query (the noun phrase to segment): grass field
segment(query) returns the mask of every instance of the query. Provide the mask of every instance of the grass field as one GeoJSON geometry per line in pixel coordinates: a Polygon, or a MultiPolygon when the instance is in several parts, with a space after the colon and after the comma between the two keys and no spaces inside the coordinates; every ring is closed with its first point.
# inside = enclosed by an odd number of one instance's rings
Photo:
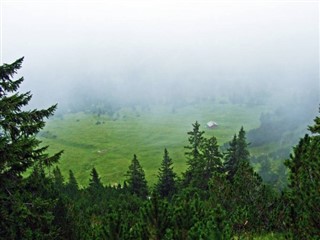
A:
{"type": "Polygon", "coordinates": [[[174,163],[174,170],[180,175],[186,168],[185,151],[184,147],[187,143],[187,132],[192,129],[192,123],[198,120],[207,137],[216,136],[220,145],[231,140],[234,134],[238,132],[242,125],[246,131],[258,127],[261,112],[267,111],[266,107],[249,107],[234,105],[204,102],[174,109],[172,107],[159,105],[144,109],[138,106],[133,108],[123,108],[112,116],[104,115],[99,116],[82,112],[62,115],[61,117],[56,116],[47,121],[45,129],[38,135],[44,145],[49,145],[49,153],[65,150],[59,166],[63,174],[67,179],[69,169],[72,169],[81,186],[87,186],[92,167],[96,168],[104,184],[111,184],[122,183],[129,165],[135,153],[145,171],[148,182],[151,186],[156,180],[157,172],[161,162],[164,148],[167,148],[174,163]],[[220,125],[215,129],[207,129],[206,124],[210,119],[215,121],[220,125]]]}

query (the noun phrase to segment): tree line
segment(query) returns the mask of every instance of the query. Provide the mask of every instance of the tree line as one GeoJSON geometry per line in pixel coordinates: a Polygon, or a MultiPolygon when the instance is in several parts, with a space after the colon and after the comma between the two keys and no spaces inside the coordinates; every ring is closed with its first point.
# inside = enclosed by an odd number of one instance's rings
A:
{"type": "Polygon", "coordinates": [[[289,175],[289,185],[280,192],[263,182],[261,178],[250,165],[250,155],[245,131],[242,127],[230,141],[226,151],[222,153],[215,137],[206,138],[199,123],[195,122],[191,131],[187,133],[188,141],[186,148],[187,169],[180,178],[174,171],[173,163],[168,150],[164,149],[161,165],[159,169],[157,183],[153,186],[148,186],[143,168],[138,160],[138,156],[134,154],[126,175],[126,181],[116,186],[104,186],[95,167],[89,176],[89,186],[80,189],[71,169],[67,180],[61,173],[57,164],[62,151],[52,156],[46,153],[47,147],[41,147],[36,135],[45,125],[45,119],[54,114],[57,105],[41,110],[25,110],[32,96],[30,92],[22,93],[17,92],[24,78],[13,81],[13,77],[22,66],[23,57],[13,63],[0,66],[0,239],[168,239],[247,239],[274,232],[275,239],[320,239],[320,231],[320,117],[316,117],[313,125],[309,127],[310,134],[306,134],[294,148],[290,158],[285,162],[289,175]]]}

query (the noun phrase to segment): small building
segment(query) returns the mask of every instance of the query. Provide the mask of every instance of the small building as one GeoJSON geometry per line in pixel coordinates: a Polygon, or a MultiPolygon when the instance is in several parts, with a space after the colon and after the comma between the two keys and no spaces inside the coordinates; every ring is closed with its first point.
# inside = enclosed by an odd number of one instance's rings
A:
{"type": "Polygon", "coordinates": [[[218,127],[218,124],[217,123],[213,121],[210,121],[207,123],[207,127],[210,128],[214,128],[218,127]]]}

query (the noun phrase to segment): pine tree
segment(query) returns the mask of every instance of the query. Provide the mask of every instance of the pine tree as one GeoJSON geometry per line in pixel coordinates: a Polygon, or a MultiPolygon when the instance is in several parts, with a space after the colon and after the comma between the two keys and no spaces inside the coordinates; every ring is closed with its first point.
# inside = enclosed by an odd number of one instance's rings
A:
{"type": "Polygon", "coordinates": [[[240,161],[241,162],[245,162],[249,163],[250,154],[248,150],[249,143],[248,145],[246,138],[246,133],[243,128],[242,126],[238,134],[237,147],[238,145],[237,152],[238,150],[237,155],[240,161]]]}
{"type": "Polygon", "coordinates": [[[244,129],[241,128],[238,135],[234,136],[232,141],[230,142],[224,165],[224,170],[226,174],[227,182],[225,182],[228,195],[226,195],[227,200],[224,205],[228,213],[235,232],[239,233],[248,229],[261,228],[259,216],[262,214],[266,214],[265,204],[260,204],[261,197],[263,193],[264,186],[261,178],[254,170],[250,164],[249,159],[248,143],[247,143],[244,129]]]}
{"type": "Polygon", "coordinates": [[[155,187],[156,192],[163,198],[164,197],[169,197],[173,195],[176,191],[176,185],[175,178],[176,180],[176,175],[173,171],[172,163],[172,159],[169,156],[167,149],[165,149],[164,152],[163,161],[162,161],[160,169],[159,168],[158,182],[155,187]]]}
{"type": "Polygon", "coordinates": [[[204,139],[203,135],[205,131],[200,131],[200,125],[196,120],[195,124],[192,124],[193,128],[193,130],[188,132],[189,138],[188,137],[189,145],[184,147],[189,150],[185,153],[187,157],[187,162],[188,168],[186,172],[184,174],[184,185],[192,185],[199,180],[201,181],[199,178],[199,173],[204,170],[205,164],[202,155],[201,149],[204,139]]]}
{"type": "MultiPolygon", "coordinates": [[[[91,172],[90,174],[91,178],[89,180],[89,185],[87,189],[86,188],[88,195],[89,193],[89,198],[90,198],[92,203],[97,203],[101,202],[104,198],[105,189],[102,183],[98,173],[94,167],[93,167],[91,172]]],[[[101,211],[99,210],[97,209],[97,211],[101,211]]]]}
{"type": "Polygon", "coordinates": [[[188,158],[188,163],[190,166],[191,168],[194,164],[195,166],[197,161],[200,157],[201,155],[201,144],[203,143],[204,137],[203,138],[204,131],[200,131],[200,125],[196,120],[195,124],[192,124],[193,128],[193,130],[188,132],[189,137],[188,140],[190,144],[189,146],[185,146],[185,148],[191,150],[185,153],[188,158]]]}
{"type": "Polygon", "coordinates": [[[221,160],[223,156],[221,152],[220,154],[219,147],[217,141],[217,140],[214,136],[212,137],[204,140],[203,149],[203,157],[205,164],[204,168],[202,172],[202,178],[203,188],[207,189],[209,181],[212,177],[214,173],[218,173],[221,172],[222,168],[222,162],[221,160]]]}
{"type": "Polygon", "coordinates": [[[97,189],[96,190],[103,188],[103,186],[101,182],[101,180],[98,173],[94,167],[93,167],[90,175],[91,177],[89,181],[89,189],[95,190],[93,189],[97,189]]]}
{"type": "Polygon", "coordinates": [[[246,140],[246,134],[242,126],[241,128],[238,135],[234,135],[233,140],[229,143],[229,147],[227,151],[226,158],[224,164],[224,171],[227,173],[228,179],[232,181],[233,178],[236,173],[238,168],[239,168],[240,164],[246,165],[250,165],[249,163],[249,159],[250,155],[248,149],[248,145],[249,145],[246,140]]]}
{"type": "Polygon", "coordinates": [[[227,150],[226,157],[225,155],[224,170],[227,175],[229,180],[232,179],[236,172],[238,165],[238,158],[237,154],[238,150],[237,141],[237,137],[238,136],[234,135],[233,139],[230,143],[229,141],[229,147],[227,150]]]}
{"type": "Polygon", "coordinates": [[[132,194],[136,194],[137,196],[145,198],[147,196],[148,192],[147,182],[145,178],[145,174],[144,171],[139,162],[135,153],[132,161],[126,174],[127,178],[128,189],[132,194]]]}
{"type": "Polygon", "coordinates": [[[41,142],[36,139],[36,135],[45,125],[44,119],[52,115],[56,109],[56,104],[47,109],[39,110],[25,110],[32,96],[30,92],[24,93],[17,92],[24,79],[22,77],[17,80],[11,79],[21,67],[24,58],[20,58],[13,63],[0,66],[0,230],[0,236],[6,239],[37,239],[41,236],[48,239],[56,237],[54,229],[49,227],[51,226],[52,213],[50,216],[50,210],[53,206],[51,200],[44,199],[42,195],[41,182],[33,183],[33,187],[38,188],[41,193],[35,192],[33,196],[25,190],[30,187],[28,178],[23,178],[23,175],[28,169],[33,168],[33,174],[29,177],[35,177],[46,178],[43,169],[57,162],[62,152],[60,152],[52,156],[45,153],[47,147],[39,147],[41,142]],[[47,212],[44,216],[42,211],[47,212]]]}
{"type": "Polygon", "coordinates": [[[76,198],[79,188],[77,181],[74,175],[72,170],[69,170],[69,177],[68,181],[66,185],[66,193],[70,196],[68,197],[75,198],[76,198]]]}
{"type": "Polygon", "coordinates": [[[56,167],[53,171],[54,181],[55,187],[58,189],[56,190],[62,191],[62,190],[64,187],[64,179],[59,167],[57,165],[56,167]]]}
{"type": "Polygon", "coordinates": [[[320,182],[320,117],[316,117],[314,121],[314,125],[309,127],[311,135],[307,134],[301,139],[288,160],[284,163],[289,169],[289,199],[291,203],[291,208],[292,230],[295,236],[300,239],[317,239],[320,235],[320,214],[319,216],[320,209],[319,205],[320,199],[320,188],[319,190],[320,182]]]}

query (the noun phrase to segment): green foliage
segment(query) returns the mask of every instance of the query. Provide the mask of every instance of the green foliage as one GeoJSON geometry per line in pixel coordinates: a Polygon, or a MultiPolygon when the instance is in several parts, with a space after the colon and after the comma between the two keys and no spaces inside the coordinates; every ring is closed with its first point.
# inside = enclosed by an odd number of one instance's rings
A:
{"type": "Polygon", "coordinates": [[[52,182],[46,177],[44,168],[48,167],[57,162],[62,152],[60,152],[52,156],[45,153],[46,147],[39,147],[41,142],[34,137],[45,125],[44,119],[52,115],[56,109],[56,105],[52,106],[47,109],[39,110],[25,110],[32,96],[30,92],[24,93],[17,92],[24,79],[12,80],[13,75],[22,67],[23,57],[11,64],[5,64],[0,67],[0,236],[5,239],[55,239],[58,235],[58,228],[52,224],[54,217],[52,213],[55,202],[52,182]],[[22,175],[30,168],[34,169],[28,178],[23,178],[22,175]]]}
{"type": "Polygon", "coordinates": [[[320,135],[320,118],[316,116],[315,125],[308,127],[312,134],[311,136],[307,134],[301,139],[299,143],[294,149],[289,160],[287,160],[285,164],[290,169],[289,182],[289,191],[288,193],[291,204],[291,210],[292,230],[294,235],[299,237],[299,239],[317,239],[320,235],[319,224],[320,226],[320,218],[319,214],[320,210],[319,206],[320,198],[320,135]]]}
{"type": "Polygon", "coordinates": [[[156,194],[152,194],[151,198],[150,199],[146,204],[142,210],[142,216],[148,223],[148,225],[147,225],[150,238],[153,239],[163,239],[163,237],[167,234],[167,230],[172,226],[172,215],[171,210],[167,201],[165,200],[161,200],[156,194]]]}
{"type": "Polygon", "coordinates": [[[245,131],[244,130],[242,126],[241,128],[238,135],[234,135],[233,140],[229,143],[229,147],[227,151],[226,158],[224,164],[224,170],[227,174],[229,180],[233,179],[238,169],[241,164],[248,165],[249,163],[249,156],[248,145],[249,145],[246,141],[245,131]]]}
{"type": "Polygon", "coordinates": [[[91,174],[91,177],[89,181],[89,185],[87,189],[91,194],[96,195],[97,193],[97,196],[103,187],[99,176],[98,173],[95,168],[92,168],[91,174]]]}
{"type": "Polygon", "coordinates": [[[207,184],[209,181],[212,177],[215,172],[221,172],[222,170],[222,162],[221,160],[223,156],[221,152],[219,151],[219,147],[217,141],[217,140],[213,135],[212,137],[208,139],[206,138],[204,139],[202,148],[202,152],[203,152],[202,156],[204,163],[204,167],[202,171],[203,182],[207,184]]]}
{"type": "Polygon", "coordinates": [[[193,131],[188,132],[189,138],[189,145],[184,148],[189,149],[188,153],[186,151],[188,169],[184,174],[184,186],[190,186],[198,188],[205,190],[208,189],[208,183],[214,172],[221,171],[222,165],[221,159],[222,155],[219,151],[219,147],[216,138],[213,136],[208,139],[204,137],[204,131],[200,131],[200,124],[197,122],[191,126],[193,126],[193,131]]]}
{"type": "Polygon", "coordinates": [[[145,174],[135,154],[134,155],[134,156],[128,170],[126,175],[127,177],[128,189],[131,193],[146,199],[148,192],[147,182],[145,178],[145,174]]]}
{"type": "Polygon", "coordinates": [[[171,197],[176,191],[176,175],[173,171],[172,160],[169,156],[167,149],[165,149],[164,152],[163,161],[162,161],[160,169],[159,168],[158,182],[155,187],[155,191],[163,198],[164,197],[171,197]]]}
{"type": "Polygon", "coordinates": [[[239,161],[237,154],[237,135],[234,135],[234,136],[231,142],[229,142],[229,147],[225,156],[224,166],[224,170],[227,174],[229,179],[232,179],[234,175],[236,172],[238,165],[238,159],[239,161]]]}
{"type": "Polygon", "coordinates": [[[74,175],[72,170],[69,170],[69,178],[67,183],[65,187],[66,191],[66,193],[67,193],[69,197],[74,198],[76,198],[78,193],[79,188],[78,185],[77,181],[74,175]]]}
{"type": "Polygon", "coordinates": [[[55,187],[61,191],[64,189],[64,178],[61,172],[59,167],[57,165],[55,169],[54,167],[53,174],[53,178],[55,186],[55,187]]]}

